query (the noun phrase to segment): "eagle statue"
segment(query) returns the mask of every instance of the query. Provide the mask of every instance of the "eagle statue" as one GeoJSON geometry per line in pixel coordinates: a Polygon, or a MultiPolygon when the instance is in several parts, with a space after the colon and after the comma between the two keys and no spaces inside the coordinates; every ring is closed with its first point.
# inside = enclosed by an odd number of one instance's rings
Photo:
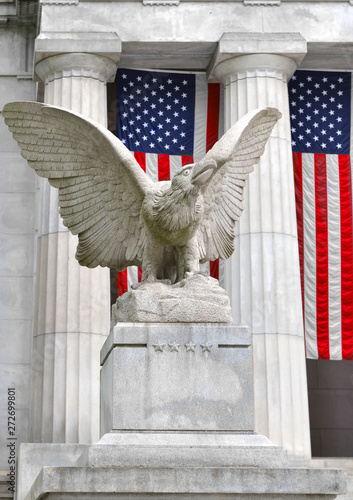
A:
{"type": "Polygon", "coordinates": [[[181,281],[186,275],[199,272],[199,264],[217,258],[227,259],[234,252],[235,225],[243,209],[243,193],[246,179],[263,153],[272,129],[282,114],[274,108],[262,108],[246,114],[217,142],[199,162],[182,167],[170,181],[153,182],[140,167],[133,155],[118,138],[98,123],[70,111],[36,102],[16,102],[6,104],[2,112],[6,123],[19,145],[22,155],[39,176],[48,178],[51,185],[59,189],[59,206],[63,221],[73,234],[78,234],[77,260],[83,266],[93,268],[99,265],[122,270],[131,265],[142,266],[142,282],[167,279],[174,283],[181,281]]]}

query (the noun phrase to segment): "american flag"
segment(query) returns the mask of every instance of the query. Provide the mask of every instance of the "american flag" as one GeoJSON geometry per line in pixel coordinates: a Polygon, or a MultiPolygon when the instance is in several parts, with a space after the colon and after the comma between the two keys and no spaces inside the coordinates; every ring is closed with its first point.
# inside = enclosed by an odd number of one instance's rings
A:
{"type": "MultiPolygon", "coordinates": [[[[154,182],[169,180],[179,168],[187,164],[199,161],[213,145],[222,134],[222,120],[221,111],[223,107],[220,83],[207,83],[205,73],[178,73],[160,72],[129,69],[119,69],[116,78],[117,104],[117,136],[134,155],[138,163],[154,182]]],[[[118,273],[118,295],[125,293],[131,284],[141,280],[141,268],[130,267],[126,270],[118,273]]],[[[210,274],[219,279],[219,262],[215,261],[209,265],[210,274]]]]}
{"type": "Polygon", "coordinates": [[[350,156],[352,139],[351,86],[351,74],[347,72],[303,71],[295,72],[289,84],[289,92],[294,170],[296,191],[298,233],[306,348],[307,357],[314,359],[353,359],[353,237],[352,214],[352,173],[350,156]]]}

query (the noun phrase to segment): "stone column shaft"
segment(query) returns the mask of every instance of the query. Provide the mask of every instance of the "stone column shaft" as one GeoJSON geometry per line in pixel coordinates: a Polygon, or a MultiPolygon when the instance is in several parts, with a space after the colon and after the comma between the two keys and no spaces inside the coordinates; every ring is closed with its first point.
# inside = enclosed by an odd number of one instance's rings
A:
{"type": "Polygon", "coordinates": [[[283,446],[294,457],[306,458],[310,456],[310,442],[300,283],[293,172],[291,152],[287,82],[297,67],[295,57],[288,54],[283,55],[286,39],[277,45],[282,48],[277,50],[272,40],[266,40],[266,35],[260,34],[258,42],[255,34],[249,35],[249,44],[254,44],[254,53],[250,54],[244,38],[244,49],[249,53],[243,54],[237,39],[237,48],[231,56],[229,46],[231,34],[223,36],[228,44],[226,55],[219,55],[212,72],[225,84],[225,126],[226,130],[248,111],[265,106],[277,107],[281,112],[282,118],[275,127],[259,164],[250,175],[245,194],[243,214],[238,224],[235,242],[236,249],[232,257],[224,263],[225,286],[230,296],[235,323],[250,325],[253,335],[255,404],[255,430],[260,434],[264,434],[277,444],[283,446]]]}
{"type": "MultiPolygon", "coordinates": [[[[32,441],[47,442],[89,443],[99,440],[99,357],[100,349],[109,331],[110,287],[109,270],[105,268],[88,269],[80,266],[75,258],[77,239],[64,227],[58,212],[58,190],[51,187],[46,179],[37,178],[38,206],[36,290],[36,299],[33,350],[33,372],[31,422],[31,437],[32,441]]],[[[107,125],[106,82],[116,73],[116,65],[109,58],[88,54],[74,54],[52,56],[39,62],[36,66],[36,71],[45,84],[45,103],[67,108],[93,119],[102,124],[107,125]]]]}

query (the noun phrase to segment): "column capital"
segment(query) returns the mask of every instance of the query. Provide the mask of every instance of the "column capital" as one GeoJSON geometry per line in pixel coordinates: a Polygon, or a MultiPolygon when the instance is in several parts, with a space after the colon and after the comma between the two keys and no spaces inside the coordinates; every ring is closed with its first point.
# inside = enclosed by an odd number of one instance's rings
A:
{"type": "Polygon", "coordinates": [[[35,71],[38,77],[46,84],[53,80],[65,77],[88,77],[106,83],[114,80],[117,68],[117,63],[106,57],[100,55],[79,53],[70,53],[50,56],[38,62],[35,67],[35,71]]]}
{"type": "Polygon", "coordinates": [[[38,77],[43,80],[48,79],[52,73],[63,72],[62,76],[89,76],[104,81],[114,81],[117,67],[119,62],[122,50],[122,43],[118,35],[114,32],[100,33],[91,32],[83,33],[60,33],[56,32],[46,33],[42,32],[37,38],[35,42],[35,72],[38,77]],[[76,71],[82,71],[78,75],[76,71]],[[64,73],[69,71],[69,75],[64,73]]]}
{"type": "Polygon", "coordinates": [[[208,77],[215,77],[225,82],[229,76],[241,73],[244,73],[244,77],[255,76],[270,76],[268,73],[277,74],[288,80],[294,72],[297,67],[305,56],[307,51],[307,44],[305,39],[298,33],[224,33],[220,39],[216,50],[212,58],[208,68],[208,77]]]}

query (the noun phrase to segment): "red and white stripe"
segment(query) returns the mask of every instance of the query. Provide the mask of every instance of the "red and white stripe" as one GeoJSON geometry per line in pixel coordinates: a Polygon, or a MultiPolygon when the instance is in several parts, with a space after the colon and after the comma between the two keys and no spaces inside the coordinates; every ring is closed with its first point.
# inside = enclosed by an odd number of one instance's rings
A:
{"type": "Polygon", "coordinates": [[[298,231],[305,333],[307,358],[316,359],[353,359],[353,237],[352,214],[352,174],[351,161],[349,155],[330,155],[293,153],[294,172],[295,176],[298,231]]]}
{"type": "MultiPolygon", "coordinates": [[[[169,180],[182,166],[199,161],[214,144],[222,134],[223,120],[223,94],[221,90],[220,84],[216,83],[207,84],[206,78],[204,74],[196,74],[195,126],[194,143],[194,156],[176,156],[149,154],[138,152],[134,152],[135,158],[141,167],[154,182],[169,180]]],[[[141,269],[133,266],[123,271],[118,273],[117,279],[118,293],[119,296],[126,292],[130,289],[131,284],[141,280],[141,269]]],[[[203,265],[202,269],[210,272],[212,277],[219,278],[219,260],[203,265]]]]}

